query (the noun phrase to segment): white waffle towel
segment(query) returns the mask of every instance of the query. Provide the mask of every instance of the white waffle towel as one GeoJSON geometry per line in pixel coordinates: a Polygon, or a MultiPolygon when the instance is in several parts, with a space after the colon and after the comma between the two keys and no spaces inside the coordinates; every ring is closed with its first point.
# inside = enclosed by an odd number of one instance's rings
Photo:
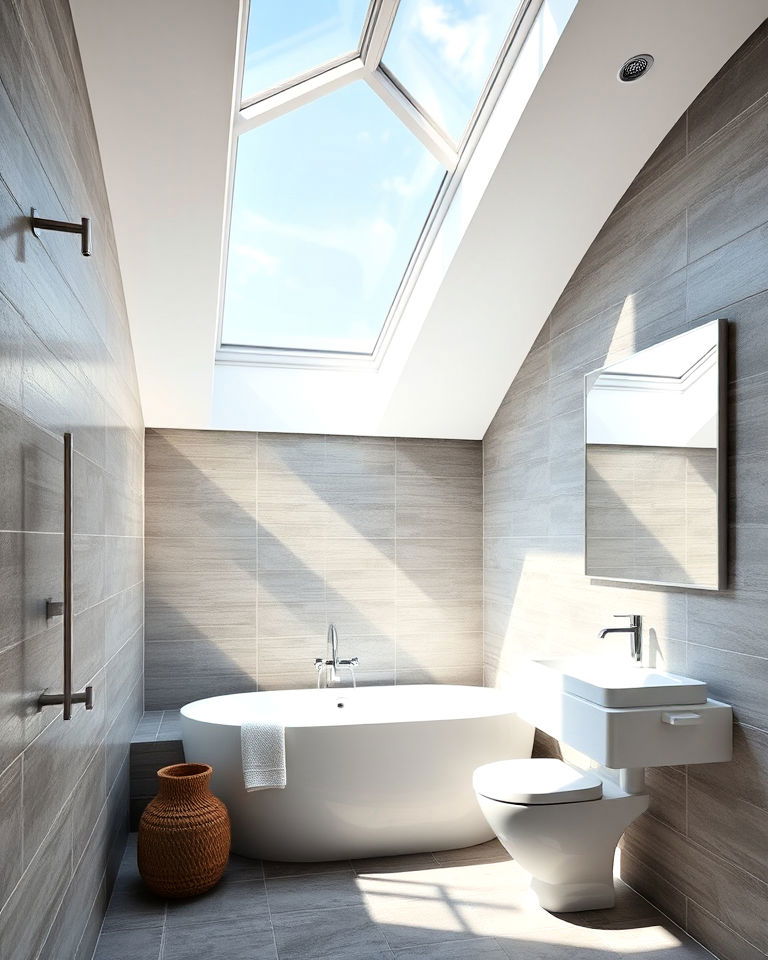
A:
{"type": "Polygon", "coordinates": [[[246,791],[250,792],[265,789],[284,789],[286,784],[285,741],[285,728],[283,724],[260,721],[246,721],[241,724],[241,747],[243,778],[246,791]]]}

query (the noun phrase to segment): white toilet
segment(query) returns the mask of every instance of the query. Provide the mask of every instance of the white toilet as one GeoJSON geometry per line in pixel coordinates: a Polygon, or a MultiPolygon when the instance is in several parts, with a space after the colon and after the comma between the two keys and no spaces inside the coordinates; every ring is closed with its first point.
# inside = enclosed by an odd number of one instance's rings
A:
{"type": "Polygon", "coordinates": [[[500,761],[479,767],[473,775],[474,788],[484,816],[508,852],[532,877],[532,888],[544,910],[563,912],[608,908],[614,905],[613,863],[616,846],[626,827],[647,809],[649,799],[646,793],[628,794],[609,780],[603,780],[593,772],[578,770],[559,760],[542,758],[500,761]]]}

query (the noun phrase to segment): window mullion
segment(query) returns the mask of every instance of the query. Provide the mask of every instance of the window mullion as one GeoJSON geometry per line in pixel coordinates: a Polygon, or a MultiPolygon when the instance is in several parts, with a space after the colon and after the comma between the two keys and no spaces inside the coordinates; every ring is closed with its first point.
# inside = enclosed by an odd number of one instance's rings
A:
{"type": "Polygon", "coordinates": [[[368,70],[373,71],[377,69],[381,61],[392,28],[400,0],[372,0],[371,6],[361,41],[361,58],[368,70]]]}
{"type": "Polygon", "coordinates": [[[456,146],[431,119],[431,118],[417,107],[401,89],[380,67],[374,71],[365,71],[365,79],[374,91],[449,172],[457,166],[458,156],[456,146]]]}
{"type": "Polygon", "coordinates": [[[297,83],[290,87],[240,110],[235,119],[235,132],[238,136],[335,90],[347,85],[364,76],[366,71],[361,59],[355,58],[297,83]]]}

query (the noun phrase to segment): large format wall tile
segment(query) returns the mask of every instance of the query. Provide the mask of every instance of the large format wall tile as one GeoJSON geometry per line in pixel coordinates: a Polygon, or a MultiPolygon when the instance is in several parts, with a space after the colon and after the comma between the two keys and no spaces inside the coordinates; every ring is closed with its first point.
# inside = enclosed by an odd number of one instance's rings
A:
{"type": "Polygon", "coordinates": [[[127,319],[99,153],[67,0],[8,0],[0,5],[0,226],[0,489],[0,954],[4,960],[84,960],[91,955],[113,878],[108,865],[124,841],[128,818],[127,761],[130,737],[142,710],[143,540],[143,427],[127,319]],[[61,599],[63,586],[63,432],[74,434],[75,605],[73,670],[75,686],[94,685],[94,711],[76,707],[72,721],[63,722],[60,706],[35,709],[40,692],[61,690],[63,666],[61,619],[46,620],[46,599],[61,599]],[[51,233],[35,240],[25,219],[33,205],[46,217],[74,220],[91,215],[96,239],[92,257],[85,259],[73,237],[51,233]]]}
{"type": "Polygon", "coordinates": [[[146,664],[147,706],[152,709],[170,708],[199,697],[250,690],[307,687],[316,684],[314,658],[324,655],[328,623],[337,625],[343,656],[359,656],[358,683],[427,682],[481,682],[482,666],[482,453],[480,442],[331,436],[148,430],[146,465],[146,664]]]}
{"type": "MultiPolygon", "coordinates": [[[[712,695],[733,704],[736,720],[732,763],[648,771],[651,808],[626,834],[622,864],[623,877],[722,958],[757,960],[768,953],[763,903],[768,887],[768,646],[766,642],[768,519],[768,326],[768,147],[765,135],[768,112],[767,20],[692,104],[632,184],[575,271],[484,437],[484,677],[487,684],[507,685],[521,657],[615,653],[623,638],[596,640],[596,631],[618,612],[642,613],[651,665],[707,680],[712,695]],[[609,584],[584,577],[583,385],[585,373],[718,316],[729,319],[729,555],[727,585],[716,593],[609,584]]],[[[609,537],[611,520],[625,509],[615,497],[589,518],[590,525],[609,537]]],[[[640,517],[646,526],[675,525],[674,510],[640,517]]],[[[620,559],[627,543],[605,544],[620,559]]],[[[663,472],[670,485],[676,471],[667,463],[663,472]]]]}

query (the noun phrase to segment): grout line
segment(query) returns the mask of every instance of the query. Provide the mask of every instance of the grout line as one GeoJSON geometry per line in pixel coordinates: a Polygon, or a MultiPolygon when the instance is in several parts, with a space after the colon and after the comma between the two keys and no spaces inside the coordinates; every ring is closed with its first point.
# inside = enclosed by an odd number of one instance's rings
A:
{"type": "Polygon", "coordinates": [[[266,876],[263,876],[262,881],[267,909],[270,925],[270,930],[272,934],[275,953],[275,957],[279,957],[279,953],[276,941],[276,937],[273,918],[269,900],[269,898],[266,881],[266,876]]]}
{"type": "MultiPolygon", "coordinates": [[[[666,829],[674,833],[679,838],[700,852],[724,865],[729,869],[737,871],[758,882],[760,886],[768,888],[768,882],[751,872],[745,869],[742,865],[730,860],[715,850],[705,846],[694,839],[685,835],[665,821],[660,820],[649,809],[645,814],[666,829]]],[[[654,867],[644,861],[639,861],[656,873],[662,875],[654,867]]]]}
{"type": "Polygon", "coordinates": [[[161,937],[158,960],[163,960],[165,950],[167,935],[167,925],[168,905],[166,900],[163,909],[163,921],[161,931],[161,937]]]}

